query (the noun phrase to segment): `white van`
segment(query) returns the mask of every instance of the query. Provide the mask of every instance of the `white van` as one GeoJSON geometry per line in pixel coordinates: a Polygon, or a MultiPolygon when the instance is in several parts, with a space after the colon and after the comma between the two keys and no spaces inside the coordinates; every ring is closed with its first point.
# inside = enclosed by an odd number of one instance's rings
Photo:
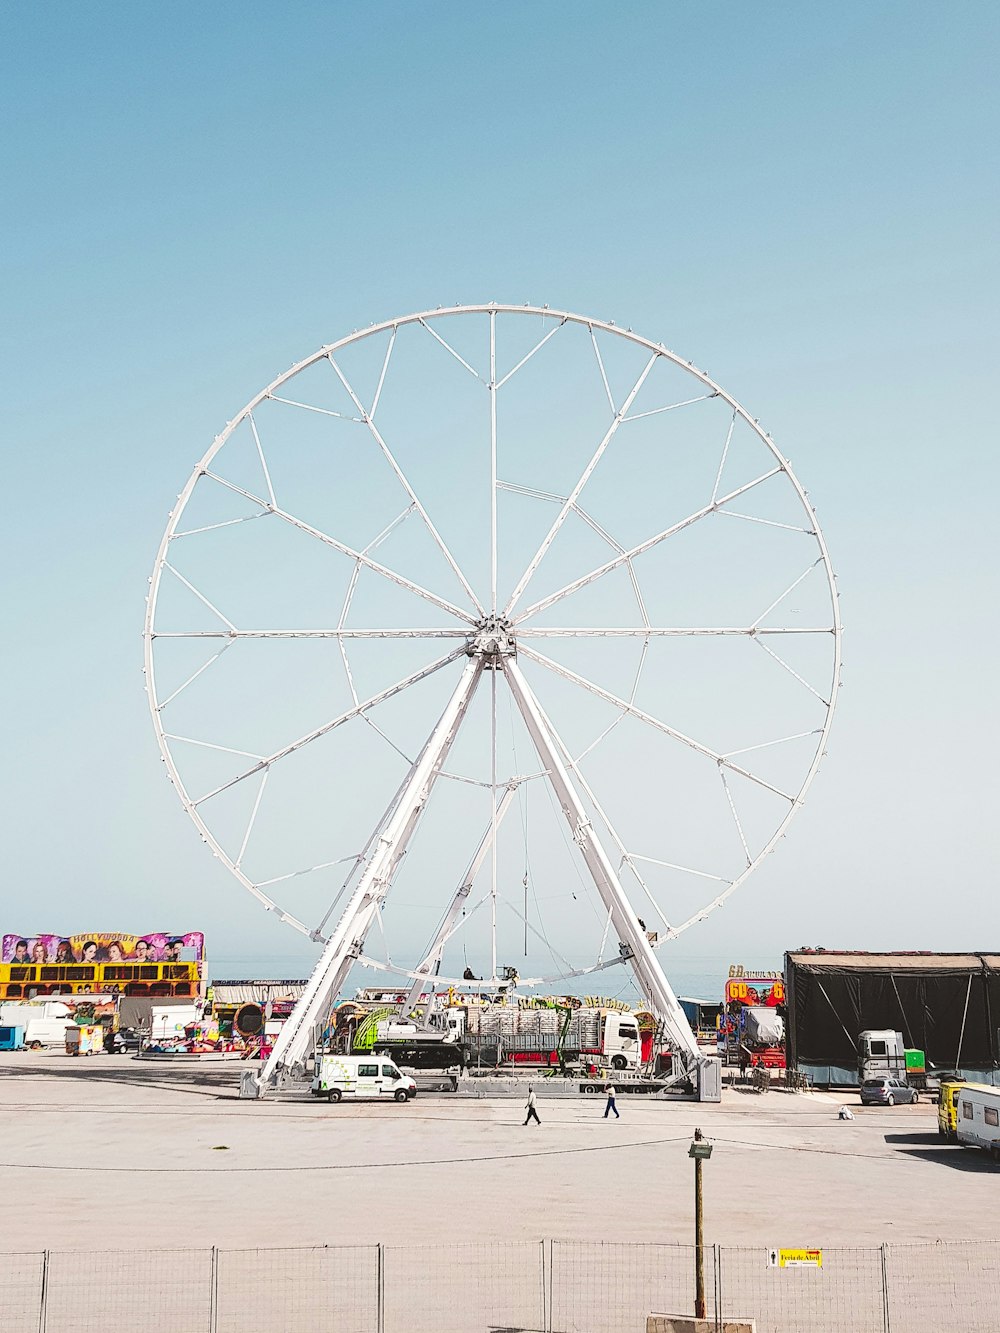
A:
{"type": "Polygon", "coordinates": [[[390,1058],[383,1055],[317,1055],[316,1072],[311,1085],[311,1092],[318,1097],[326,1096],[329,1102],[340,1102],[343,1098],[390,1099],[403,1103],[416,1096],[416,1084],[412,1077],[403,1075],[390,1058]]]}
{"type": "Polygon", "coordinates": [[[1000,1163],[1000,1087],[967,1084],[959,1088],[956,1109],[956,1137],[960,1144],[979,1147],[989,1151],[995,1162],[1000,1163]]]}
{"type": "Polygon", "coordinates": [[[75,1026],[69,1017],[69,1007],[62,1002],[51,1000],[36,1002],[8,1003],[0,1006],[0,1024],[24,1027],[24,1043],[27,1048],[36,1050],[45,1047],[64,1048],[66,1028],[75,1026]]]}

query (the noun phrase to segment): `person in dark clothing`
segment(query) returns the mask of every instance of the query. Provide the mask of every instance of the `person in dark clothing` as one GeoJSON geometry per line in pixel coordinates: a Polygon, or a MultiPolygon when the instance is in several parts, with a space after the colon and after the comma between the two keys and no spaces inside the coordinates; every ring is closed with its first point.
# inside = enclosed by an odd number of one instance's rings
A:
{"type": "Polygon", "coordinates": [[[533,1088],[529,1086],[526,1106],[527,1108],[527,1115],[524,1124],[525,1126],[533,1119],[537,1125],[541,1123],[536,1108],[537,1099],[535,1094],[533,1088]]]}

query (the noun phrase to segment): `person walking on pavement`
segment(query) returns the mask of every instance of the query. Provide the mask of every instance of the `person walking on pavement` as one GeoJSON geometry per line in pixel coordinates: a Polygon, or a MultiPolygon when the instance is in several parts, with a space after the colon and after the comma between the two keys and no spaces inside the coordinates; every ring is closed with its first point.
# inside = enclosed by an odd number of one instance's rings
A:
{"type": "Polygon", "coordinates": [[[616,1104],[616,1091],[613,1085],[606,1086],[607,1102],[604,1114],[604,1118],[608,1117],[609,1113],[613,1111],[616,1118],[620,1118],[616,1104]]]}
{"type": "Polygon", "coordinates": [[[541,1124],[536,1107],[536,1095],[532,1087],[529,1085],[527,1100],[527,1115],[524,1123],[525,1127],[533,1118],[536,1124],[541,1124]]]}

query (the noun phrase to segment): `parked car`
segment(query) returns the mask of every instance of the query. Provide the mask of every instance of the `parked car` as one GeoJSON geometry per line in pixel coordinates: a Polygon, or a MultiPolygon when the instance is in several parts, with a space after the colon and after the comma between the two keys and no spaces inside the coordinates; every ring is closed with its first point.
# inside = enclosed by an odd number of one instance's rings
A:
{"type": "Polygon", "coordinates": [[[888,1077],[866,1079],[862,1082],[860,1092],[862,1105],[884,1105],[888,1106],[918,1102],[919,1096],[917,1090],[898,1078],[888,1077]]]}
{"type": "Polygon", "coordinates": [[[129,1028],[124,1028],[109,1035],[105,1043],[105,1050],[110,1054],[138,1053],[141,1047],[141,1036],[136,1030],[129,1028]]]}

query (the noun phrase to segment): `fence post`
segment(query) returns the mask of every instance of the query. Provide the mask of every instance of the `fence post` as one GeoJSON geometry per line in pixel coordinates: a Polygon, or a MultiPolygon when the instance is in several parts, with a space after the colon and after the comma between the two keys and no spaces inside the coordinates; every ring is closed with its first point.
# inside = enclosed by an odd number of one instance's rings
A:
{"type": "Polygon", "coordinates": [[[218,1325],[218,1248],[213,1244],[211,1251],[210,1305],[210,1316],[209,1327],[210,1333],[217,1333],[218,1325]]]}
{"type": "Polygon", "coordinates": [[[717,1333],[722,1333],[724,1315],[722,1304],[721,1250],[720,1245],[716,1242],[713,1246],[713,1292],[714,1320],[717,1333]]]}
{"type": "Polygon", "coordinates": [[[546,1325],[546,1333],[553,1333],[554,1315],[554,1240],[550,1238],[549,1245],[548,1288],[548,1315],[546,1325]]]}
{"type": "Polygon", "coordinates": [[[376,1300],[376,1333],[384,1333],[385,1323],[384,1294],[385,1283],[384,1247],[380,1241],[377,1246],[376,1300]]]}
{"type": "Polygon", "coordinates": [[[884,1242],[880,1248],[881,1273],[882,1283],[883,1309],[884,1333],[891,1333],[891,1323],[887,1269],[887,1246],[884,1242]]]}
{"type": "Polygon", "coordinates": [[[47,1325],[48,1274],[49,1260],[49,1252],[47,1248],[43,1253],[40,1298],[39,1319],[38,1328],[40,1333],[46,1333],[47,1325]]]}

